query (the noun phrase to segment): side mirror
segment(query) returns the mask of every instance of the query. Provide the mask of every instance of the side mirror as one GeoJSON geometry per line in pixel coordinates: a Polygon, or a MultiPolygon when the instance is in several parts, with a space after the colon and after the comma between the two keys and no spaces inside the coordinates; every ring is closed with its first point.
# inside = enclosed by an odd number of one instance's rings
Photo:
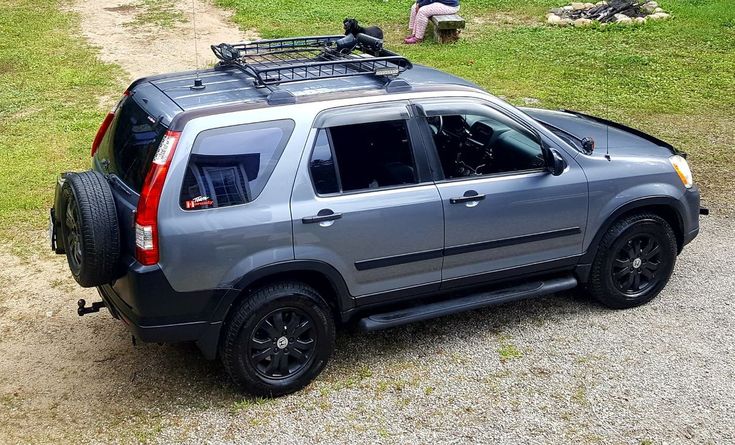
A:
{"type": "Polygon", "coordinates": [[[567,164],[561,156],[555,151],[549,149],[550,155],[550,162],[548,166],[549,170],[553,176],[557,176],[561,175],[567,166],[567,164]]]}
{"type": "Polygon", "coordinates": [[[581,142],[582,148],[585,153],[589,155],[593,153],[595,146],[595,142],[593,138],[591,137],[586,137],[581,140],[581,142]]]}

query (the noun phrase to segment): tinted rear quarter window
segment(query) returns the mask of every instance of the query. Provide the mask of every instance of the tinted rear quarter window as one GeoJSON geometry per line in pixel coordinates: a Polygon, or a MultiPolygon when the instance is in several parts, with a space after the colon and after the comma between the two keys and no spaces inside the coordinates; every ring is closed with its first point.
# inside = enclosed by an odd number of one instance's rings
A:
{"type": "Polygon", "coordinates": [[[194,210],[224,207],[248,203],[256,199],[264,189],[289,139],[294,127],[292,119],[268,122],[240,125],[203,131],[199,134],[194,143],[182,186],[180,200],[181,207],[186,210],[194,210]]]}
{"type": "Polygon", "coordinates": [[[97,156],[109,162],[106,169],[108,173],[115,174],[136,192],[140,192],[156,151],[167,130],[160,120],[148,114],[136,101],[133,97],[129,97],[123,103],[116,115],[101,145],[97,156]]]}

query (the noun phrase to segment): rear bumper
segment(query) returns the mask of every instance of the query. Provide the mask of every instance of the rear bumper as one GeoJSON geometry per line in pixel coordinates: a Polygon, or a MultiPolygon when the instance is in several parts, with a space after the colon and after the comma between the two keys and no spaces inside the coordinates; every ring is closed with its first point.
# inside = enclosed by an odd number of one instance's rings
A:
{"type": "Polygon", "coordinates": [[[212,321],[210,317],[215,307],[230,290],[224,289],[196,292],[177,292],[171,286],[159,266],[144,266],[131,259],[125,275],[111,284],[104,285],[97,288],[100,295],[114,317],[123,321],[134,336],[144,342],[171,343],[195,341],[206,357],[211,359],[215,357],[221,319],[212,321]]]}
{"type": "Polygon", "coordinates": [[[110,285],[98,287],[98,292],[113,316],[123,321],[134,336],[138,339],[144,342],[149,342],[172,343],[197,340],[208,323],[203,321],[163,324],[145,324],[145,319],[135,314],[132,309],[120,298],[110,285]]]}

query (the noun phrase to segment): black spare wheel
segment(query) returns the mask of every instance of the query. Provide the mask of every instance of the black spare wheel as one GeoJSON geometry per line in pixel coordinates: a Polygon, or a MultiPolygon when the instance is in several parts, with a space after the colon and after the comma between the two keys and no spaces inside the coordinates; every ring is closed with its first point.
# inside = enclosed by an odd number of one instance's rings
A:
{"type": "Polygon", "coordinates": [[[120,256],[120,235],[114,199],[111,189],[104,176],[96,171],[87,171],[79,173],[73,173],[67,176],[63,186],[60,207],[57,211],[59,216],[64,247],[71,272],[76,281],[83,287],[94,287],[108,283],[117,278],[118,264],[120,256]]]}
{"type": "Polygon", "coordinates": [[[245,391],[258,396],[278,396],[293,392],[304,387],[324,369],[334,349],[335,327],[329,307],[316,290],[301,282],[278,282],[260,288],[246,296],[226,325],[220,356],[227,371],[235,383],[245,391]]]}

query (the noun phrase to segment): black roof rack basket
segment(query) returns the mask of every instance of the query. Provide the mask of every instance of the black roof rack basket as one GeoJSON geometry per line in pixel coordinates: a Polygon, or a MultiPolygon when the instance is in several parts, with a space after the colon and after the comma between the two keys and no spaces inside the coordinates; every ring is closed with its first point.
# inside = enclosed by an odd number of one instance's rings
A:
{"type": "Polygon", "coordinates": [[[263,40],[250,43],[212,45],[212,50],[220,61],[218,67],[235,67],[253,78],[256,86],[272,89],[271,86],[292,82],[319,79],[371,75],[383,77],[390,79],[411,68],[411,62],[406,58],[383,48],[382,41],[360,33],[352,45],[345,49],[345,36],[321,36],[263,40]]]}

